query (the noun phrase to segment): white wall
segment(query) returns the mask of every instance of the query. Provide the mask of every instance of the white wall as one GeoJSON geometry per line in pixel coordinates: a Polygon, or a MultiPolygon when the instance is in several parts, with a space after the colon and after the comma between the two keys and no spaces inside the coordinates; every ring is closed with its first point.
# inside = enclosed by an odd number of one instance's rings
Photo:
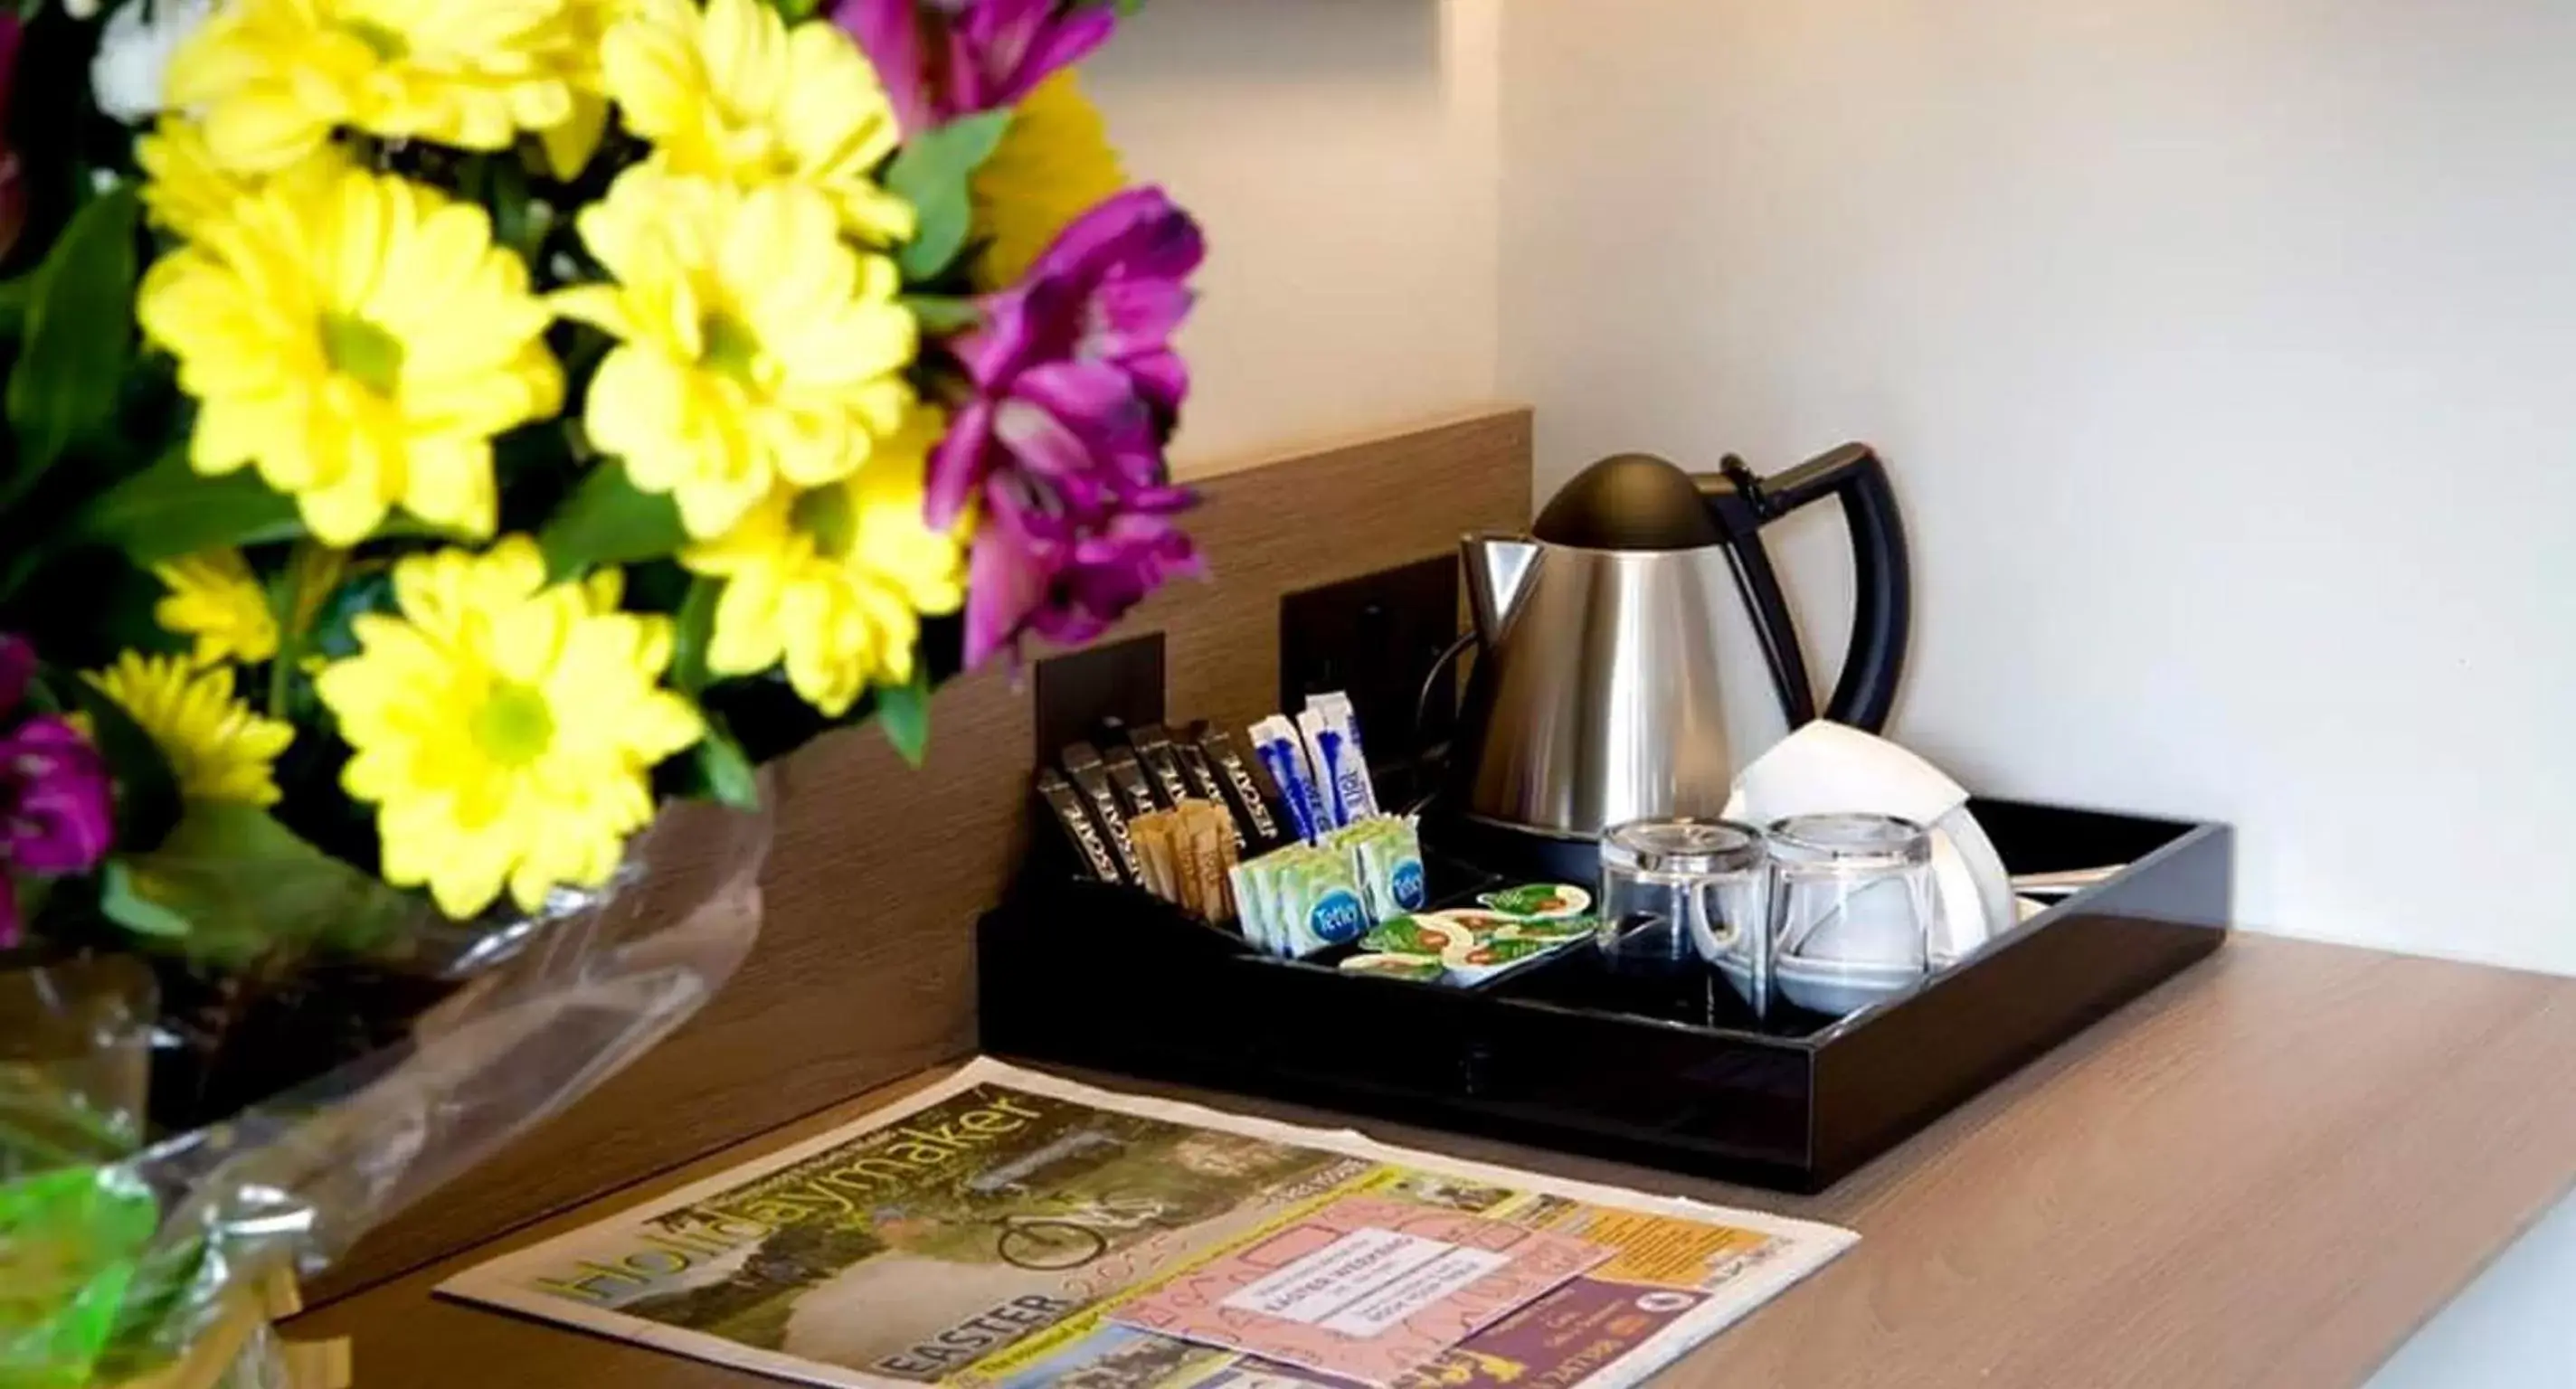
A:
{"type": "MultiPolygon", "coordinates": [[[[1897,468],[1917,548],[1919,639],[1897,733],[1989,791],[2227,818],[2242,829],[2241,917],[2264,928],[2576,972],[2576,242],[2576,4],[2520,0],[1510,0],[1504,34],[1503,387],[1539,405],[1542,488],[1601,452],[1640,446],[1706,465],[1730,447],[1774,467],[1851,436],[1877,442],[1897,468]]],[[[1837,526],[1810,520],[1794,537],[1820,647],[1844,585],[1837,526]]]]}
{"type": "Polygon", "coordinates": [[[1194,391],[1175,450],[1178,471],[1199,476],[1289,445],[1403,423],[1493,397],[1497,340],[1496,5],[1490,0],[1161,0],[1147,6],[1084,71],[1136,178],[1164,183],[1207,227],[1212,256],[1199,281],[1203,296],[1182,344],[1194,371],[1194,391]]]}
{"type": "MultiPolygon", "coordinates": [[[[1539,405],[1542,490],[1598,453],[1642,446],[1705,465],[1730,448],[1774,467],[1850,436],[1874,440],[1894,462],[1915,534],[1920,635],[1896,733],[1988,790],[2229,819],[2241,828],[2241,918],[2275,930],[2576,972],[2576,4],[2538,0],[1508,0],[1504,39],[1503,386],[1539,405]]],[[[2462,1389],[2576,1382],[2576,1329],[2563,1312],[2576,1272],[2576,1206],[2548,1219],[2406,1348],[2373,1389],[2462,1389]]],[[[1829,520],[1791,526],[1813,647],[1837,642],[1849,584],[1829,520]]],[[[1778,735],[1748,678],[1738,742],[1778,735]]]]}

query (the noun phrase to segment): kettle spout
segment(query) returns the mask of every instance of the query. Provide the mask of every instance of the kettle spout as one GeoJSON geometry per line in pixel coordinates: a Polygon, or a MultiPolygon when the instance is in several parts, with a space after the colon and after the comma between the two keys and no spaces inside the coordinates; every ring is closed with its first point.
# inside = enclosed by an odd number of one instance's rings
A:
{"type": "Polygon", "coordinates": [[[1541,545],[1524,537],[1489,534],[1470,535],[1461,542],[1470,609],[1478,641],[1490,647],[1497,639],[1541,557],[1541,545]]]}

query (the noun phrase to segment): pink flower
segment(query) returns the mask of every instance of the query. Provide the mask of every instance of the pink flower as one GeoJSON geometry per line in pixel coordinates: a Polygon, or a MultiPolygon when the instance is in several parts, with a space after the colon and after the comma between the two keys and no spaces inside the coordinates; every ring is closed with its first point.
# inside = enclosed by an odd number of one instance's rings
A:
{"type": "Polygon", "coordinates": [[[1004,475],[987,492],[987,509],[971,555],[966,623],[966,661],[972,667],[1028,635],[1071,646],[1098,638],[1130,609],[1174,577],[1203,577],[1204,563],[1191,540],[1168,519],[1195,504],[1195,496],[1183,488],[1141,488],[1085,515],[1047,509],[1020,476],[1004,475]]]}
{"type": "Polygon", "coordinates": [[[1118,484],[1153,486],[1161,481],[1161,443],[1189,389],[1186,367],[1169,342],[1194,302],[1186,281],[1205,257],[1197,225],[1159,189],[1146,186],[1115,195],[1067,227],[1017,287],[979,300],[982,324],[946,344],[978,389],[934,459],[929,483],[932,524],[949,524],[994,468],[1015,462],[1049,479],[1078,506],[1118,484]]]}
{"type": "Polygon", "coordinates": [[[1193,303],[1186,281],[1205,255],[1199,228],[1157,188],[1141,188],[1114,196],[1066,228],[1019,286],[981,300],[982,324],[947,344],[974,388],[931,461],[927,512],[933,526],[948,526],[974,501],[983,507],[970,569],[965,658],[973,666],[1031,634],[1063,642],[1088,641],[1171,576],[1201,573],[1199,554],[1169,519],[1194,503],[1190,493],[1168,485],[1162,448],[1189,388],[1187,371],[1169,341],[1193,303]]]}
{"type": "MultiPolygon", "coordinates": [[[[104,859],[112,838],[111,781],[104,761],[83,734],[63,718],[48,715],[29,718],[0,739],[0,950],[16,945],[23,932],[12,876],[55,877],[91,871],[104,859]]],[[[0,635],[0,719],[17,709],[34,674],[34,652],[22,641],[0,635]]]]}
{"type": "Polygon", "coordinates": [[[1111,37],[1116,23],[1115,8],[1103,2],[1065,8],[1055,0],[928,0],[842,0],[833,13],[835,21],[857,41],[877,69],[906,133],[919,132],[964,116],[1013,106],[1053,73],[1079,62],[1111,37]]]}
{"type": "Polygon", "coordinates": [[[29,720],[0,741],[0,861],[11,868],[44,876],[76,874],[95,868],[106,854],[112,835],[109,782],[104,762],[85,736],[63,718],[44,716],[29,720]]]}

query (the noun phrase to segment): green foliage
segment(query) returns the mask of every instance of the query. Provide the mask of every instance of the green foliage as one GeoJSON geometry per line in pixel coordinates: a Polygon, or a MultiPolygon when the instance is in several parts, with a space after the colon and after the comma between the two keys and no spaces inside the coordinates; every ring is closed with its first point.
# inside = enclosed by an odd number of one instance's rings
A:
{"type": "Polygon", "coordinates": [[[186,917],[173,908],[163,905],[138,887],[128,866],[123,861],[111,861],[101,868],[100,909],[108,918],[136,934],[175,943],[189,935],[190,925],[186,917]]]}
{"type": "Polygon", "coordinates": [[[136,247],[140,203],[130,185],[105,194],[81,208],[39,267],[28,290],[24,346],[5,392],[6,413],[17,442],[19,474],[0,490],[0,496],[20,496],[75,443],[104,429],[113,418],[133,352],[135,326],[131,310],[138,273],[136,247]]]}
{"type": "Polygon", "coordinates": [[[1000,145],[1012,115],[1007,109],[964,118],[910,138],[889,164],[885,178],[887,188],[914,204],[919,217],[915,237],[898,252],[898,263],[908,282],[932,281],[949,268],[965,245],[971,223],[970,178],[1000,145]]]}
{"type": "Polygon", "coordinates": [[[379,562],[355,569],[319,601],[304,639],[308,655],[334,662],[357,654],[359,647],[353,624],[360,614],[396,611],[390,565],[379,562]]]}
{"type": "Polygon", "coordinates": [[[982,314],[973,300],[964,296],[926,295],[905,296],[901,301],[904,308],[914,314],[923,332],[931,335],[944,336],[980,326],[982,314]]]}
{"type": "Polygon", "coordinates": [[[220,965],[239,965],[282,945],[365,952],[395,938],[419,907],[413,898],[301,839],[258,807],[218,802],[193,802],[166,838],[147,854],[123,854],[109,864],[100,905],[112,920],[142,935],[161,938],[192,958],[220,965]]]}
{"type": "Polygon", "coordinates": [[[673,555],[688,539],[676,506],[669,496],[643,492],[631,484],[621,463],[602,461],[595,466],[539,533],[539,544],[546,558],[550,579],[572,578],[600,565],[631,563],[673,555]]]}
{"type": "Polygon", "coordinates": [[[709,713],[705,737],[691,751],[693,782],[688,792],[736,809],[757,809],[760,803],[757,769],[720,717],[709,713]]]}
{"type": "Polygon", "coordinates": [[[294,834],[335,857],[371,871],[379,850],[373,807],[350,799],[340,781],[349,750],[314,686],[314,665],[348,658],[359,651],[354,625],[359,616],[396,611],[390,565],[373,559],[359,563],[319,600],[303,633],[300,660],[272,666],[269,697],[297,729],[296,737],[275,765],[275,778],[283,797],[273,812],[294,834]]]}
{"type": "Polygon", "coordinates": [[[146,469],[105,492],[80,513],[73,528],[79,537],[116,547],[140,565],[150,565],[216,547],[252,545],[297,539],[305,533],[294,499],[271,489],[249,467],[216,477],[200,476],[191,466],[185,441],[172,447],[146,469]]]}
{"type": "Polygon", "coordinates": [[[0,282],[0,341],[15,343],[23,334],[35,283],[35,275],[32,271],[0,282]]]}
{"type": "Polygon", "coordinates": [[[674,650],[670,677],[674,688],[693,697],[705,689],[711,677],[707,662],[707,648],[712,638],[715,615],[724,581],[700,575],[691,582],[676,616],[674,650]]]}
{"type": "Polygon", "coordinates": [[[527,166],[514,151],[495,155],[476,155],[463,163],[459,171],[460,191],[468,198],[482,204],[491,216],[495,241],[533,262],[549,225],[550,209],[533,196],[527,166]]]}
{"type": "Polygon", "coordinates": [[[905,685],[880,687],[875,692],[875,719],[888,741],[909,765],[918,768],[924,763],[929,739],[929,710],[931,689],[928,671],[917,664],[913,679],[905,685]]]}
{"type": "MultiPolygon", "coordinates": [[[[495,480],[499,489],[498,534],[538,533],[593,471],[591,462],[605,462],[586,449],[577,420],[560,417],[530,421],[493,438],[495,480]]],[[[607,341],[604,336],[584,328],[582,341],[607,341]]]]}

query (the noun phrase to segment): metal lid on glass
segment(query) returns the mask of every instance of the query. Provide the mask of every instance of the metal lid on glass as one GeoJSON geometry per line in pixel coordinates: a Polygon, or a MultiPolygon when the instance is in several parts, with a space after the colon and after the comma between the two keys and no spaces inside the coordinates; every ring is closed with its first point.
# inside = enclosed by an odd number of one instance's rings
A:
{"type": "Polygon", "coordinates": [[[1702,875],[1747,871],[1760,866],[1764,855],[1762,832],[1730,821],[1693,818],[1635,820],[1609,829],[1602,839],[1601,856],[1603,865],[1641,874],[1702,875]]]}
{"type": "Polygon", "coordinates": [[[1931,847],[1928,832],[1919,823],[1893,816],[1858,813],[1825,813],[1791,817],[1774,822],[1767,831],[1773,860],[1784,865],[1822,869],[1879,871],[1924,865],[1930,861],[1931,847]]]}

